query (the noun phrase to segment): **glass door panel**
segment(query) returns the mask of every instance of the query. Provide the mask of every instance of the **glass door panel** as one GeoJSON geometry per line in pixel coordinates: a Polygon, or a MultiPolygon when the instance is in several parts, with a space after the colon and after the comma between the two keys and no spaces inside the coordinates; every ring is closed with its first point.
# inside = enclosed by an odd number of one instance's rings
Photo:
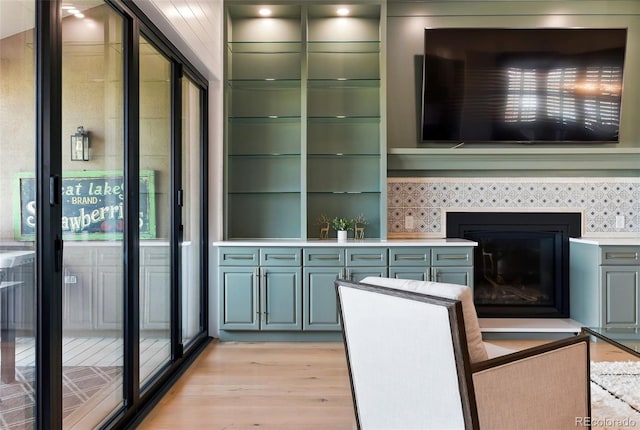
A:
{"type": "Polygon", "coordinates": [[[75,1],[75,14],[67,9],[62,11],[62,154],[62,229],[64,242],[63,274],[63,382],[66,393],[63,397],[64,428],[94,428],[107,416],[122,405],[123,345],[123,237],[125,190],[123,173],[124,159],[123,128],[123,21],[121,16],[104,3],[93,1],[75,1]]]}
{"type": "Polygon", "coordinates": [[[146,227],[141,221],[140,244],[140,383],[142,385],[170,360],[170,308],[171,301],[170,260],[171,192],[171,64],[158,50],[145,39],[141,37],[140,42],[140,196],[141,208],[145,206],[154,217],[149,217],[146,227]]]}
{"type": "Polygon", "coordinates": [[[183,233],[180,245],[181,259],[181,290],[182,312],[182,341],[184,345],[203,329],[200,316],[201,304],[201,275],[202,271],[201,262],[201,236],[202,190],[203,184],[201,144],[202,139],[201,114],[200,102],[201,98],[201,90],[185,77],[182,84],[182,185],[184,192],[184,203],[182,207],[182,215],[183,233]]]}
{"type": "Polygon", "coordinates": [[[36,145],[35,125],[35,46],[34,41],[35,1],[0,1],[0,15],[3,19],[0,35],[0,155],[0,195],[3,201],[4,210],[0,211],[0,330],[1,346],[0,359],[0,416],[3,428],[34,429],[35,399],[36,284],[35,279],[36,247],[35,188],[36,145]],[[12,19],[5,23],[4,16],[12,19]]]}

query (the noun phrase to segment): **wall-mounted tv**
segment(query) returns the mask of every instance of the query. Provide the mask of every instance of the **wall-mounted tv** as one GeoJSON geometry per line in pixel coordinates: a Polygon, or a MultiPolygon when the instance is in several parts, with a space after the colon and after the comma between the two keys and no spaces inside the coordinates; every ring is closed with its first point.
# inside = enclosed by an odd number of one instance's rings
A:
{"type": "Polygon", "coordinates": [[[527,143],[617,143],[619,138],[620,116],[625,52],[627,33],[626,29],[581,28],[547,28],[525,29],[490,28],[426,28],[424,40],[421,140],[426,143],[514,142],[527,143]]]}

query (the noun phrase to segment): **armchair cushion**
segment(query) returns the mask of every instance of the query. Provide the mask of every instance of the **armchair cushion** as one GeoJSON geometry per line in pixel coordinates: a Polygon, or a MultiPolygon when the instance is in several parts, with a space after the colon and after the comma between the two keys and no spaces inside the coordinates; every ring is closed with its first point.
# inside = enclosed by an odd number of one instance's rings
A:
{"type": "Polygon", "coordinates": [[[470,360],[471,363],[475,363],[489,359],[488,355],[482,340],[482,336],[474,304],[473,303],[472,291],[469,287],[462,285],[434,282],[375,277],[367,277],[360,282],[367,284],[391,288],[398,290],[409,291],[439,297],[461,301],[462,306],[466,337],[470,360]]]}

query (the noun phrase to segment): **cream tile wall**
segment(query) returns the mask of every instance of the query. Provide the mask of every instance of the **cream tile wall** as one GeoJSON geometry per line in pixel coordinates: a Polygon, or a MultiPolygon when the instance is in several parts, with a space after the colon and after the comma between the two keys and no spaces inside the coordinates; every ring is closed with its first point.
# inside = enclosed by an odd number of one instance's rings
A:
{"type": "Polygon", "coordinates": [[[640,178],[446,178],[388,178],[388,237],[446,237],[446,213],[451,211],[560,212],[581,212],[583,216],[583,236],[637,236],[640,232],[640,178]],[[616,221],[622,221],[623,226],[616,226],[616,221]]]}

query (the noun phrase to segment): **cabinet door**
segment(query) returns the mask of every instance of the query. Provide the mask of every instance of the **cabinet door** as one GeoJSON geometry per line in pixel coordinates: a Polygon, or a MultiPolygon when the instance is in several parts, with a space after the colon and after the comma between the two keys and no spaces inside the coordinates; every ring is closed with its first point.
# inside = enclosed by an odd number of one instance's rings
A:
{"type": "Polygon", "coordinates": [[[431,269],[432,273],[431,279],[436,282],[465,285],[473,288],[473,268],[469,267],[436,267],[431,269]]]}
{"type": "Polygon", "coordinates": [[[302,310],[301,299],[302,293],[301,268],[281,267],[270,267],[268,268],[261,268],[262,275],[260,293],[261,299],[261,330],[302,330],[302,310]]]}
{"type": "Polygon", "coordinates": [[[122,271],[120,267],[116,266],[98,266],[96,270],[97,279],[96,284],[97,295],[96,300],[97,312],[96,328],[110,330],[122,330],[123,305],[122,298],[123,294],[122,287],[122,271]]]}
{"type": "Polygon", "coordinates": [[[602,266],[602,275],[603,297],[602,297],[604,321],[604,325],[622,325],[631,326],[640,324],[639,305],[639,283],[640,269],[636,266],[629,267],[619,266],[602,266]]]}
{"type": "MultiPolygon", "coordinates": [[[[169,330],[170,316],[170,279],[169,246],[154,246],[152,247],[146,247],[141,249],[140,290],[140,303],[141,325],[141,330],[169,330]]],[[[186,284],[182,287],[188,287],[186,284]]]]}
{"type": "Polygon", "coordinates": [[[220,312],[221,329],[226,330],[259,330],[259,324],[260,320],[259,316],[258,289],[258,267],[220,267],[219,281],[220,301],[220,312]]]}
{"type": "Polygon", "coordinates": [[[169,328],[170,312],[170,297],[169,293],[170,285],[170,271],[168,266],[148,266],[142,268],[141,275],[142,291],[140,299],[141,315],[141,329],[146,330],[165,330],[169,328]]]}
{"type": "Polygon", "coordinates": [[[94,287],[94,268],[90,266],[76,266],[72,268],[65,267],[64,273],[63,296],[63,325],[65,330],[70,329],[92,329],[94,324],[94,308],[93,303],[94,287]]]}
{"type": "Polygon", "coordinates": [[[92,330],[96,326],[96,308],[93,303],[97,303],[95,296],[97,290],[96,283],[96,260],[97,252],[94,247],[89,247],[69,245],[65,245],[63,256],[63,325],[64,329],[92,330]]]}
{"type": "Polygon", "coordinates": [[[430,280],[430,267],[406,267],[389,267],[389,277],[392,278],[412,280],[426,281],[430,280]]]}
{"type": "Polygon", "coordinates": [[[303,308],[304,320],[303,329],[309,331],[337,331],[341,329],[340,320],[337,305],[336,295],[334,281],[343,275],[343,267],[308,267],[304,269],[304,286],[303,297],[304,303],[303,308]]]}
{"type": "Polygon", "coordinates": [[[365,278],[370,276],[373,277],[387,277],[388,271],[386,267],[352,267],[347,269],[347,279],[348,279],[354,282],[360,282],[365,278]]]}
{"type": "Polygon", "coordinates": [[[8,270],[0,270],[0,277],[4,281],[12,282],[17,282],[18,288],[12,288],[14,304],[13,307],[13,321],[15,330],[25,330],[31,333],[35,326],[35,301],[34,297],[35,291],[35,286],[34,267],[33,260],[14,266],[8,270]]]}

